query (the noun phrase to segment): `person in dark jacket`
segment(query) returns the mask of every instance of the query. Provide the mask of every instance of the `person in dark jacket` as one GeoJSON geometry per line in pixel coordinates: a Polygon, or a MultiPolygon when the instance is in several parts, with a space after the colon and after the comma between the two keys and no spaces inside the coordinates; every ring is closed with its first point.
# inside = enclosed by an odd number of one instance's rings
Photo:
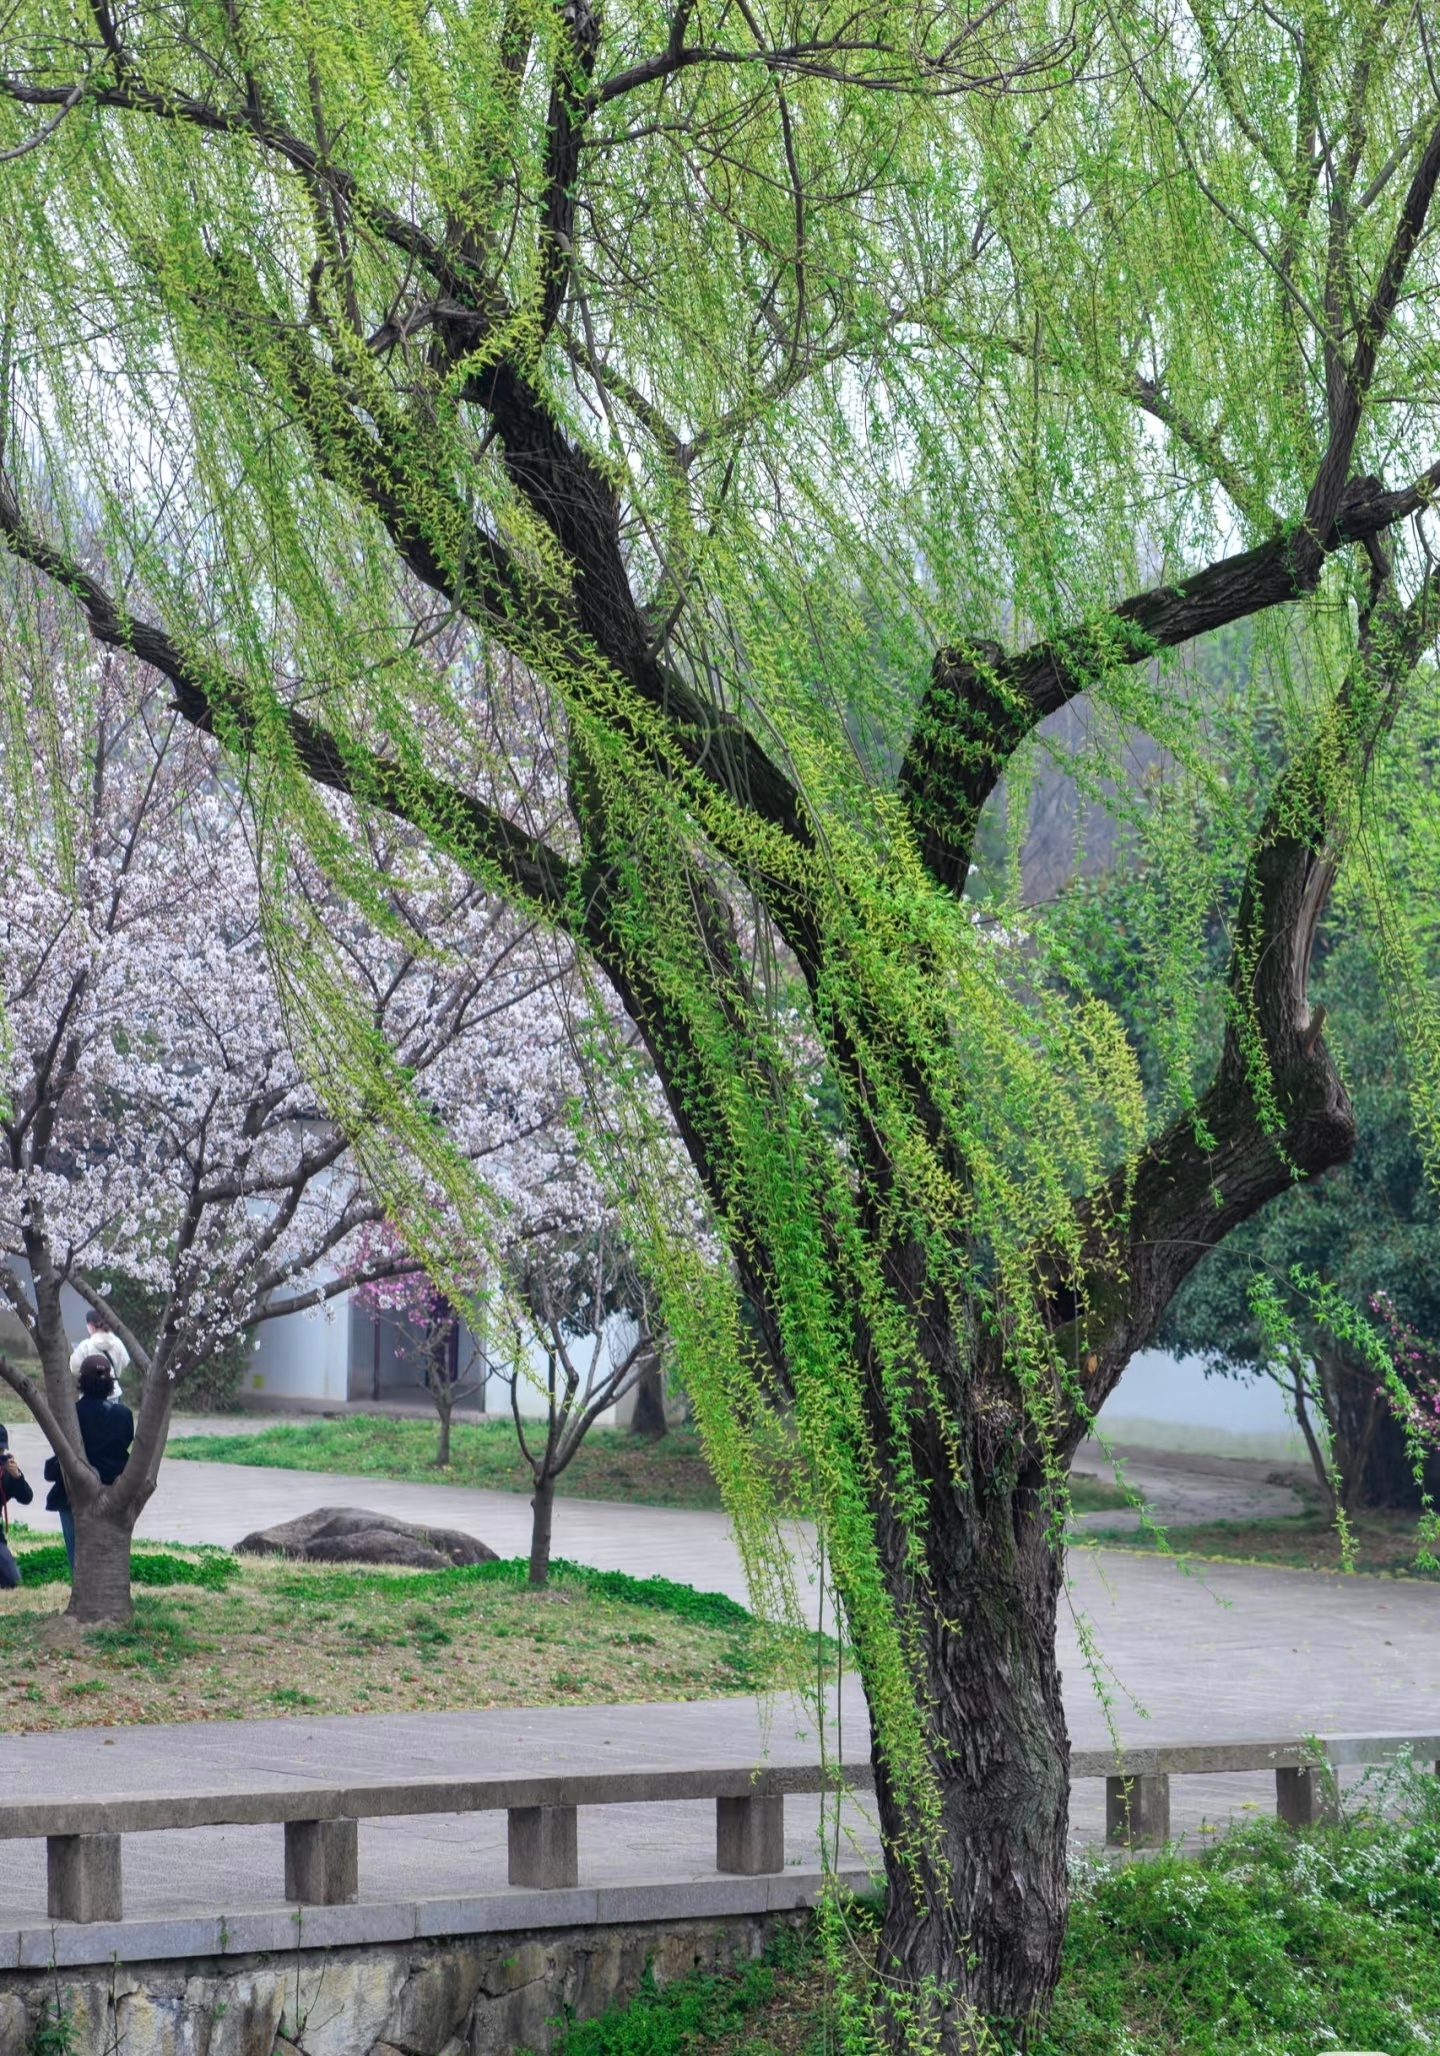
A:
{"type": "Polygon", "coordinates": [[[14,1589],[22,1583],[21,1571],[8,1543],[8,1508],[10,1504],[29,1505],[33,1499],[33,1490],[10,1450],[7,1430],[0,1424],[0,1589],[14,1589]]]}
{"type": "MultiPolygon", "coordinates": [[[[85,1456],[103,1484],[112,1483],[125,1468],[133,1439],[134,1422],[131,1410],[116,1398],[113,1371],[107,1358],[95,1353],[81,1363],[76,1408],[85,1456]]],[[[75,1547],[74,1521],[58,1456],[52,1455],[44,1465],[44,1477],[52,1483],[45,1507],[59,1513],[68,1559],[73,1572],[75,1547]]]]}

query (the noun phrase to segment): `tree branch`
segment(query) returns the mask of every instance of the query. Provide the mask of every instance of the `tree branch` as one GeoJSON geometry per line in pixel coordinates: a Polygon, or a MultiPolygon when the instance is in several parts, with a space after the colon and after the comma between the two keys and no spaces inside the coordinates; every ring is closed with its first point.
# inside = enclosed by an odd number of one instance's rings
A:
{"type": "Polygon", "coordinates": [[[1354,481],[1314,555],[1292,534],[1277,535],[1249,551],[1220,561],[1176,584],[1157,586],[1127,599],[1094,620],[1010,656],[995,642],[938,651],[900,773],[900,790],[931,875],[956,894],[963,892],[979,814],[1018,745],[1048,716],[1097,683],[1109,668],[1138,663],[1240,619],[1304,596],[1315,587],[1326,557],[1347,544],[1365,541],[1430,504],[1440,490],[1439,462],[1403,490],[1387,491],[1371,478],[1354,481]]]}
{"type": "Polygon", "coordinates": [[[1072,1443],[1082,1435],[1134,1351],[1148,1342],[1174,1292],[1204,1254],[1279,1193],[1348,1159],[1356,1139],[1356,1121],[1342,1080],[1322,1037],[1323,1009],[1312,1013],[1307,990],[1317,931],[1341,857],[1349,812],[1374,750],[1399,711],[1420,654],[1440,633],[1440,599],[1433,575],[1403,611],[1394,597],[1387,560],[1376,550],[1371,600],[1362,617],[1356,654],[1324,728],[1278,780],[1254,843],[1235,924],[1224,1044],[1214,1078],[1198,1104],[1152,1142],[1133,1169],[1116,1173],[1079,1211],[1084,1252],[1074,1337],[1085,1402],[1073,1415],[1072,1443]]]}
{"type": "Polygon", "coordinates": [[[23,520],[9,482],[0,477],[0,538],[14,555],[69,592],[85,614],[92,636],[103,645],[130,652],[171,681],[177,710],[189,723],[239,751],[288,752],[299,770],[315,783],[414,825],[484,882],[500,880],[505,890],[553,918],[568,911],[574,870],[564,857],[452,783],[396,765],[348,737],[343,739],[299,713],[265,701],[245,679],[190,655],[160,629],[129,614],[88,572],[37,534],[23,520]]]}

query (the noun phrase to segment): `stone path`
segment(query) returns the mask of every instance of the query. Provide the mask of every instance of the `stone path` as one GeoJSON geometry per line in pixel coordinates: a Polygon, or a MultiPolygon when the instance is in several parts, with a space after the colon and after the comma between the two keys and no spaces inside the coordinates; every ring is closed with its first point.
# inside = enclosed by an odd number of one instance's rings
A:
{"type": "MultiPolygon", "coordinates": [[[[1297,1516],[1306,1511],[1306,1501],[1286,1480],[1286,1467],[1264,1460],[1223,1458],[1122,1447],[1106,1449],[1096,1442],[1085,1442],[1077,1454],[1074,1470],[1111,1482],[1118,1481],[1144,1498],[1151,1516],[1167,1528],[1221,1521],[1249,1521],[1297,1516]]],[[[1080,1515],[1074,1524],[1081,1530],[1133,1530],[1141,1526],[1142,1514],[1133,1508],[1080,1515]]]]}

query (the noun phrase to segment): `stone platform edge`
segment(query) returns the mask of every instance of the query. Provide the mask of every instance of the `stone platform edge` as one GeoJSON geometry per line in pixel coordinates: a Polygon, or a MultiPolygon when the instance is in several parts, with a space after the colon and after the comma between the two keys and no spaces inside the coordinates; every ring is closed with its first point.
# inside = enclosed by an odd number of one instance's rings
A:
{"type": "MultiPolygon", "coordinates": [[[[501,1933],[709,1919],[794,1911],[816,1904],[828,1880],[823,1870],[798,1868],[769,1876],[685,1879],[548,1891],[511,1890],[479,1895],[306,1907],[283,1905],[231,1912],[173,1915],[95,1923],[33,1922],[0,1926],[0,1973],[286,1953],[501,1933]]],[[[837,1874],[841,1886],[863,1892],[875,1882],[868,1871],[853,1868],[837,1874]]]]}

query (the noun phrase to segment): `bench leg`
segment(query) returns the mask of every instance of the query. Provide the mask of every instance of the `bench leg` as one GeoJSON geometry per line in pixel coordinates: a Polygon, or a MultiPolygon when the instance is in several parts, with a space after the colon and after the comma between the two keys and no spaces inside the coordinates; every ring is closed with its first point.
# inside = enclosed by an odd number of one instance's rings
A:
{"type": "Polygon", "coordinates": [[[1323,1769],[1315,1767],[1276,1770],[1276,1809],[1278,1820],[1291,1827],[1307,1826],[1335,1817],[1335,1803],[1331,1780],[1323,1769]]]}
{"type": "Polygon", "coordinates": [[[784,1823],[784,1800],[782,1795],[717,1798],[717,1869],[722,1872],[753,1876],[781,1872],[785,1862],[784,1823]]]}
{"type": "Polygon", "coordinates": [[[1130,1848],[1162,1847],[1170,1838],[1170,1795],[1168,1774],[1146,1774],[1127,1777],[1107,1777],[1106,1782],[1106,1841],[1111,1846],[1130,1848]]]}
{"type": "Polygon", "coordinates": [[[508,1809],[508,1874],[510,1885],[538,1889],[572,1888],[578,1883],[577,1809],[571,1805],[540,1806],[508,1809]]]}
{"type": "Polygon", "coordinates": [[[118,1921],[123,1918],[121,1839],[118,1834],[58,1835],[47,1837],[48,1913],[52,1920],[80,1922],[118,1921]]]}
{"type": "Polygon", "coordinates": [[[351,1817],[313,1821],[294,1821],[285,1823],[285,1900],[316,1906],[354,1903],[358,1894],[358,1822],[351,1817]]]}

